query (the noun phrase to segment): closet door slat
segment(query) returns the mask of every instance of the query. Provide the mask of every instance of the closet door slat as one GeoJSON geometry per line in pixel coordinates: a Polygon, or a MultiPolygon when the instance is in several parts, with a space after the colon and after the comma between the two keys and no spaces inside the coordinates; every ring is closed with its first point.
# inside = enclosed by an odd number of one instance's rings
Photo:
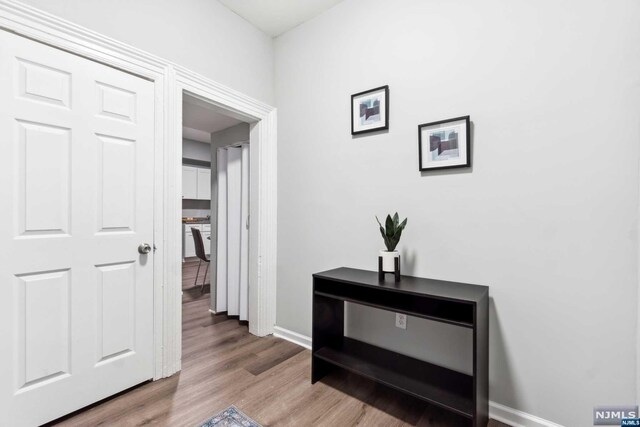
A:
{"type": "Polygon", "coordinates": [[[249,145],[245,143],[242,147],[241,182],[241,239],[240,268],[240,285],[239,316],[240,320],[248,320],[248,312],[249,260],[249,230],[248,226],[249,208],[249,182],[250,176],[249,161],[249,145]]]}
{"type": "Polygon", "coordinates": [[[238,316],[240,312],[240,270],[241,248],[241,222],[242,170],[242,149],[238,147],[228,147],[227,152],[227,269],[227,311],[228,315],[238,316]]]}
{"type": "Polygon", "coordinates": [[[216,312],[222,312],[227,311],[227,149],[217,149],[217,166],[218,174],[217,187],[218,191],[217,200],[217,247],[215,263],[216,267],[216,312]]]}

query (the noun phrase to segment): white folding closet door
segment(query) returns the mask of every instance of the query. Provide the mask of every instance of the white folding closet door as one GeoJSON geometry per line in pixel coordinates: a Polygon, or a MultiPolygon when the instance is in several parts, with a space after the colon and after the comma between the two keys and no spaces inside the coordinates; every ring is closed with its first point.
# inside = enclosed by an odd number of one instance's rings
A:
{"type": "Polygon", "coordinates": [[[216,311],[221,312],[226,311],[228,315],[239,316],[240,320],[248,320],[248,292],[249,282],[248,278],[249,266],[249,183],[250,179],[249,158],[249,144],[238,147],[230,147],[219,149],[217,153],[218,177],[218,219],[216,304],[216,311]]]}
{"type": "Polygon", "coordinates": [[[0,426],[38,426],[153,377],[153,254],[138,254],[139,243],[153,244],[154,87],[152,82],[46,45],[0,30],[0,130],[2,150],[0,157],[0,283],[0,426]]]}
{"type": "Polygon", "coordinates": [[[217,150],[217,168],[218,172],[217,187],[217,250],[215,255],[216,277],[216,312],[222,312],[227,311],[227,150],[222,148],[217,150]]]}
{"type": "Polygon", "coordinates": [[[240,256],[240,278],[239,301],[239,316],[240,320],[248,320],[248,280],[249,266],[248,262],[249,254],[249,180],[250,173],[249,164],[249,144],[242,144],[241,199],[241,222],[240,239],[241,243],[240,247],[241,251],[240,256]]]}
{"type": "Polygon", "coordinates": [[[241,232],[241,208],[242,174],[242,148],[228,147],[227,152],[228,159],[227,164],[227,248],[227,311],[228,315],[239,315],[240,285],[241,232]]]}

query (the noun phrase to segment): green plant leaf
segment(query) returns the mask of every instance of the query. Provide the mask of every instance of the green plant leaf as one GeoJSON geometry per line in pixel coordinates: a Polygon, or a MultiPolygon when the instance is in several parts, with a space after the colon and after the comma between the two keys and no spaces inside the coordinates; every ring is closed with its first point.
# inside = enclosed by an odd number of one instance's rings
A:
{"type": "Polygon", "coordinates": [[[399,217],[397,211],[394,215],[393,220],[394,228],[395,230],[398,226],[399,222],[399,217]]]}
{"type": "Polygon", "coordinates": [[[395,229],[392,217],[389,215],[387,215],[385,226],[386,228],[386,235],[390,237],[391,236],[393,236],[395,229]]]}
{"type": "Polygon", "coordinates": [[[386,247],[388,248],[389,246],[389,242],[384,228],[380,222],[377,216],[376,215],[376,219],[379,225],[379,229],[386,247]]]}
{"type": "Polygon", "coordinates": [[[402,230],[397,230],[392,239],[395,243],[396,246],[399,242],[402,234],[402,230]]]}
{"type": "Polygon", "coordinates": [[[400,224],[398,226],[393,236],[393,240],[395,243],[394,248],[399,242],[404,228],[405,228],[407,221],[406,217],[405,220],[400,224]]]}
{"type": "Polygon", "coordinates": [[[380,227],[380,231],[384,242],[385,242],[385,246],[386,244],[387,246],[388,238],[383,227],[380,227]]]}
{"type": "Polygon", "coordinates": [[[390,239],[390,243],[388,249],[390,251],[394,251],[396,248],[399,242],[399,238],[398,238],[394,236],[390,239]]]}

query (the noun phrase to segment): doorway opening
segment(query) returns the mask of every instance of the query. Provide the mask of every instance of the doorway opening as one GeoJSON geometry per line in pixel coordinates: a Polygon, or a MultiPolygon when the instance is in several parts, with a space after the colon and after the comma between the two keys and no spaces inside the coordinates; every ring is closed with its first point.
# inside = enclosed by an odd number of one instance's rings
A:
{"type": "MultiPolygon", "coordinates": [[[[252,123],[248,119],[183,91],[182,98],[182,296],[184,346],[188,345],[189,328],[193,322],[213,324],[232,319],[240,322],[243,327],[248,328],[249,316],[250,217],[251,189],[252,172],[250,165],[250,135],[252,123]]],[[[185,347],[184,354],[190,353],[185,347]]]]}

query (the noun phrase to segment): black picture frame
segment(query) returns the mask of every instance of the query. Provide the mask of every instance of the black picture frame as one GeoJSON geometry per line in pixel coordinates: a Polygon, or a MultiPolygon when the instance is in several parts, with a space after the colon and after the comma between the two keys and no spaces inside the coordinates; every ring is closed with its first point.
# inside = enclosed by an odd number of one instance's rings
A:
{"type": "Polygon", "coordinates": [[[387,85],[378,87],[351,95],[351,135],[357,135],[364,134],[373,132],[377,132],[389,129],[389,86],[387,85]],[[355,125],[354,125],[361,112],[359,110],[357,118],[353,115],[355,114],[354,104],[357,98],[363,98],[367,95],[372,94],[383,91],[384,95],[384,119],[380,126],[370,127],[363,129],[357,129],[355,125]]]}
{"type": "MultiPolygon", "coordinates": [[[[418,125],[418,142],[419,164],[419,171],[423,172],[426,171],[471,167],[471,136],[470,115],[450,119],[442,120],[418,125]],[[464,151],[460,150],[459,140],[456,145],[461,159],[458,161],[451,159],[443,161],[441,165],[437,164],[441,161],[435,161],[423,162],[425,152],[423,145],[423,135],[428,128],[433,128],[434,131],[449,123],[453,124],[458,123],[464,124],[465,135],[463,143],[465,148],[464,151]]],[[[430,138],[428,142],[429,144],[429,152],[432,152],[434,142],[430,138]]],[[[441,141],[436,141],[438,150],[442,150],[441,141]]]]}

